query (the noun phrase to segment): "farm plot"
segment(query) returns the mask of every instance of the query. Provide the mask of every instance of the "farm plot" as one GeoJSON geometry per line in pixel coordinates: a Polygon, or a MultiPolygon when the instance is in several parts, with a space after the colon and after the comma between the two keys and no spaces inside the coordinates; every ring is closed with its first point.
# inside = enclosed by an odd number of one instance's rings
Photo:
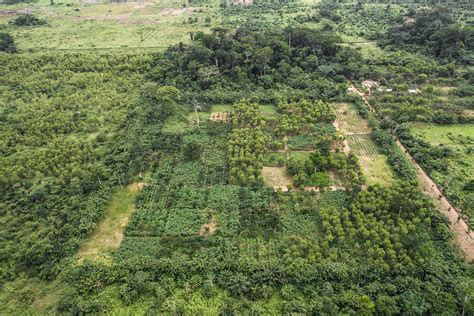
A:
{"type": "Polygon", "coordinates": [[[379,153],[376,145],[370,138],[369,134],[356,135],[355,134],[345,136],[352,152],[358,156],[360,164],[366,178],[368,184],[387,184],[392,183],[394,179],[394,175],[387,162],[387,159],[385,155],[379,153]]]}
{"type": "Polygon", "coordinates": [[[133,183],[125,188],[116,190],[112,195],[104,218],[99,224],[97,228],[89,237],[87,241],[81,247],[78,254],[79,263],[86,259],[90,260],[108,262],[112,258],[108,255],[119,247],[123,238],[123,232],[128,221],[135,209],[135,196],[143,187],[144,183],[133,183]]]}
{"type": "Polygon", "coordinates": [[[47,21],[47,25],[31,28],[21,28],[7,26],[10,18],[0,19],[0,26],[9,27],[9,31],[13,34],[18,47],[22,50],[107,50],[111,49],[128,51],[132,48],[140,50],[164,50],[169,46],[181,42],[185,43],[190,41],[189,32],[209,30],[209,24],[205,22],[205,17],[215,15],[215,7],[196,7],[181,8],[182,4],[171,0],[165,0],[158,2],[83,3],[77,2],[66,5],[57,5],[51,6],[49,1],[29,4],[32,12],[39,17],[47,21]]]}
{"type": "Polygon", "coordinates": [[[344,134],[351,152],[355,154],[359,157],[359,162],[366,178],[367,184],[382,184],[384,185],[392,183],[394,179],[394,175],[387,162],[387,158],[379,152],[375,143],[371,140],[370,135],[371,129],[368,125],[367,121],[360,116],[353,105],[345,103],[337,103],[332,105],[337,115],[336,124],[344,134]]]}
{"type": "Polygon", "coordinates": [[[283,191],[288,191],[288,186],[293,184],[291,176],[288,172],[286,167],[265,167],[265,165],[262,169],[262,174],[265,184],[269,185],[275,189],[280,189],[283,191]]]}
{"type": "Polygon", "coordinates": [[[356,109],[351,104],[343,103],[337,103],[332,104],[337,116],[336,123],[341,130],[347,135],[354,134],[367,134],[372,131],[368,125],[367,120],[363,119],[358,113],[356,109]]]}

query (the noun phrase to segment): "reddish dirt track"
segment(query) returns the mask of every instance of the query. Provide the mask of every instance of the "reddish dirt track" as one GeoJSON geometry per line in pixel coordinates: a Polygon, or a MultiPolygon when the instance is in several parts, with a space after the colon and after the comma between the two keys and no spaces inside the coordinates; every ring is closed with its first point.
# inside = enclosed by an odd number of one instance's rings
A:
{"type": "MultiPolygon", "coordinates": [[[[460,215],[443,194],[434,182],[416,162],[400,141],[396,140],[396,144],[402,151],[417,170],[419,181],[423,188],[425,193],[432,197],[433,200],[438,207],[439,211],[447,217],[450,223],[450,229],[455,233],[455,241],[465,256],[465,261],[472,263],[474,262],[474,232],[469,230],[469,227],[466,222],[462,219],[460,215]]],[[[369,111],[374,112],[374,110],[370,105],[365,94],[359,91],[351,84],[349,85],[355,90],[353,91],[362,97],[369,111]]]]}

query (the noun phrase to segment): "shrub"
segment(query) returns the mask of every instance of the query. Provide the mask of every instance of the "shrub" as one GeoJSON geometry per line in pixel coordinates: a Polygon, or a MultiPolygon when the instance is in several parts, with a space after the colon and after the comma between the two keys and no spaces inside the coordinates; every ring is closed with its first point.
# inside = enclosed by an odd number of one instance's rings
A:
{"type": "Polygon", "coordinates": [[[40,19],[34,15],[32,14],[21,14],[10,22],[10,24],[16,26],[20,27],[29,26],[37,26],[46,24],[46,21],[40,19]]]}
{"type": "Polygon", "coordinates": [[[5,32],[0,32],[0,51],[11,53],[16,52],[16,46],[15,46],[13,37],[9,34],[5,32]]]}

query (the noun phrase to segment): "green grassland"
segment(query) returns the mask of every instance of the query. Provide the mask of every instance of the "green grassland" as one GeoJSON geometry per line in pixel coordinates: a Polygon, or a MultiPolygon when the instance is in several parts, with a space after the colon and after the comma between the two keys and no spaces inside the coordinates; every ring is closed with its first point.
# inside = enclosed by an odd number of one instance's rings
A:
{"type": "Polygon", "coordinates": [[[414,135],[420,137],[428,142],[433,146],[438,147],[449,148],[453,153],[446,159],[447,167],[447,172],[432,172],[432,176],[436,183],[443,187],[449,198],[462,210],[469,215],[471,219],[474,218],[474,192],[466,188],[466,184],[474,180],[474,155],[473,151],[474,141],[474,125],[461,124],[455,125],[441,125],[417,123],[412,125],[412,130],[414,135]]]}
{"type": "MultiPolygon", "coordinates": [[[[47,21],[45,25],[30,27],[17,27],[9,26],[8,23],[15,15],[0,17],[0,25],[7,29],[15,38],[18,48],[24,50],[33,50],[56,49],[65,50],[116,49],[127,50],[131,48],[136,49],[144,49],[163,50],[171,45],[181,42],[186,43],[190,41],[190,32],[208,31],[212,23],[205,23],[206,16],[216,23],[217,18],[216,11],[212,6],[194,7],[183,7],[180,2],[169,0],[153,2],[90,3],[83,3],[79,1],[64,3],[60,2],[53,6],[41,2],[29,5],[28,9],[39,18],[47,21]]],[[[0,6],[0,10],[15,10],[16,6],[0,6]]],[[[23,8],[19,10],[27,10],[23,8]]]]}

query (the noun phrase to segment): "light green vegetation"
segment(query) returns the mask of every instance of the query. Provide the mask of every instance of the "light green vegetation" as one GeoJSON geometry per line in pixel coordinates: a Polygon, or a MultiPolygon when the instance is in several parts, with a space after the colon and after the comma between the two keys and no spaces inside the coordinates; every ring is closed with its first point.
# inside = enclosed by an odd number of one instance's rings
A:
{"type": "Polygon", "coordinates": [[[354,48],[360,52],[362,56],[367,59],[374,59],[382,56],[385,52],[377,45],[376,41],[371,41],[359,36],[352,36],[343,34],[341,37],[344,43],[340,45],[354,48]]]}
{"type": "Polygon", "coordinates": [[[212,112],[231,112],[233,107],[233,105],[231,104],[213,104],[212,107],[212,112]]]}
{"type": "Polygon", "coordinates": [[[370,135],[371,129],[368,125],[367,120],[363,119],[357,111],[354,105],[347,103],[334,103],[333,107],[337,115],[336,121],[340,130],[345,134],[346,139],[351,151],[359,157],[359,161],[367,181],[367,185],[378,184],[387,185],[394,182],[395,177],[387,162],[387,157],[381,154],[375,143],[371,140],[370,135]]]}
{"type": "Polygon", "coordinates": [[[123,233],[130,217],[135,209],[135,199],[137,192],[143,188],[144,183],[133,183],[124,188],[117,188],[111,197],[107,207],[106,213],[102,221],[98,225],[94,232],[90,235],[85,243],[80,247],[78,255],[79,261],[90,260],[98,261],[106,263],[112,260],[113,252],[119,247],[123,237],[123,233]]]}
{"type": "Polygon", "coordinates": [[[452,154],[447,157],[445,161],[448,167],[447,172],[440,172],[434,171],[430,174],[435,182],[444,189],[447,196],[453,202],[463,211],[469,215],[471,219],[474,218],[474,195],[473,188],[468,188],[468,183],[474,181],[474,125],[463,124],[443,125],[417,123],[412,125],[412,131],[414,135],[422,138],[433,146],[440,148],[449,148],[452,154]]]}
{"type": "Polygon", "coordinates": [[[464,124],[459,124],[441,125],[420,123],[412,124],[412,130],[416,136],[420,136],[433,145],[444,145],[456,147],[464,147],[464,144],[461,144],[462,138],[474,138],[474,125],[464,124]]]}
{"type": "Polygon", "coordinates": [[[41,315],[52,314],[55,306],[59,300],[60,290],[63,286],[58,280],[51,282],[52,283],[35,278],[19,278],[12,282],[6,282],[2,287],[2,292],[0,292],[0,306],[2,309],[1,313],[4,315],[41,315]]]}
{"type": "Polygon", "coordinates": [[[345,134],[365,134],[370,133],[371,130],[368,125],[367,120],[363,119],[359,114],[354,106],[348,103],[336,103],[332,105],[337,115],[336,123],[337,123],[339,129],[345,134]]]}
{"type": "MultiPolygon", "coordinates": [[[[213,104],[212,107],[212,112],[231,112],[233,108],[233,104],[213,104]]],[[[270,104],[261,104],[259,105],[261,113],[264,114],[275,114],[276,112],[276,108],[274,105],[270,104]]]]}
{"type": "MultiPolygon", "coordinates": [[[[164,125],[162,131],[166,133],[174,133],[181,134],[193,129],[197,125],[197,121],[195,112],[187,114],[186,116],[175,116],[169,119],[164,125]]],[[[200,121],[204,121],[209,119],[209,113],[200,112],[198,114],[200,121]]]]}
{"type": "MultiPolygon", "coordinates": [[[[41,2],[29,6],[34,14],[48,23],[46,25],[31,27],[19,27],[7,26],[8,30],[14,37],[19,49],[65,49],[69,50],[98,49],[118,49],[127,50],[131,48],[162,50],[171,45],[181,42],[190,42],[190,32],[207,31],[211,25],[207,25],[205,21],[206,16],[216,20],[215,11],[212,7],[182,7],[181,3],[173,0],[166,0],[158,2],[85,3],[79,2],[72,2],[66,5],[61,2],[54,6],[47,5],[41,2]]],[[[0,25],[7,25],[12,16],[0,16],[0,25]]],[[[17,6],[0,6],[0,10],[11,10],[17,6]]]]}
{"type": "Polygon", "coordinates": [[[363,135],[347,135],[346,138],[352,153],[353,152],[358,156],[360,164],[366,178],[368,185],[378,184],[387,185],[393,183],[395,179],[395,177],[387,162],[387,156],[380,154],[378,148],[374,142],[370,139],[370,135],[363,135]]]}
{"type": "Polygon", "coordinates": [[[273,166],[280,166],[285,165],[286,161],[286,153],[284,152],[269,152],[265,154],[264,159],[264,165],[272,167],[273,166]]]}
{"type": "Polygon", "coordinates": [[[260,105],[260,111],[261,111],[263,115],[272,115],[276,114],[277,110],[275,106],[271,104],[264,104],[260,105]]]}
{"type": "Polygon", "coordinates": [[[264,183],[269,186],[276,188],[280,188],[285,187],[292,185],[292,178],[288,171],[286,167],[267,167],[265,165],[262,169],[262,175],[264,183]]]}

